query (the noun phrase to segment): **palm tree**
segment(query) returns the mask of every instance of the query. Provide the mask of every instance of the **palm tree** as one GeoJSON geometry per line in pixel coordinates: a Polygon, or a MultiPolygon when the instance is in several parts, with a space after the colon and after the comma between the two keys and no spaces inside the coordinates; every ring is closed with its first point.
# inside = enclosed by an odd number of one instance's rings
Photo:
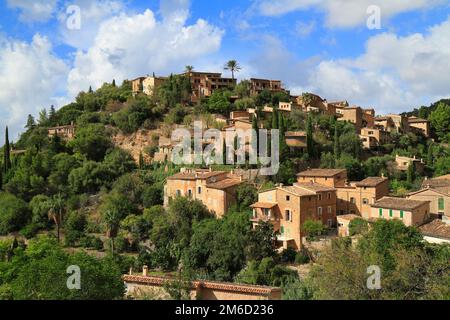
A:
{"type": "Polygon", "coordinates": [[[62,224],[63,220],[63,216],[65,211],[65,202],[61,194],[57,194],[59,195],[53,197],[49,202],[49,209],[48,213],[49,219],[53,220],[57,227],[57,238],[58,244],[60,241],[60,228],[62,224]]]}
{"type": "Polygon", "coordinates": [[[103,219],[106,225],[107,231],[106,236],[111,239],[111,253],[114,254],[114,240],[118,233],[120,224],[121,218],[119,211],[115,209],[109,209],[105,211],[103,215],[103,219]]]}
{"type": "Polygon", "coordinates": [[[236,60],[229,60],[224,67],[224,70],[230,70],[232,74],[232,78],[234,81],[234,72],[238,72],[242,69],[236,60]]]}
{"type": "Polygon", "coordinates": [[[185,65],[185,72],[187,73],[191,73],[194,69],[195,68],[191,65],[187,65],[186,67],[185,65]]]}

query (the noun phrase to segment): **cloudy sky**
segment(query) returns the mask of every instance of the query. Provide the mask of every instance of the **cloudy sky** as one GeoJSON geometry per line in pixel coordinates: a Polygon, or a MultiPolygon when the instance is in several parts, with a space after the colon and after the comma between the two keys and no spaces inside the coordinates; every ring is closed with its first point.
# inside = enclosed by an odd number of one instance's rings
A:
{"type": "Polygon", "coordinates": [[[329,100],[346,99],[352,104],[375,108],[379,114],[405,111],[450,95],[450,0],[167,0],[0,0],[0,141],[3,141],[3,127],[9,124],[14,139],[22,130],[27,114],[37,115],[39,111],[52,105],[60,107],[72,100],[79,91],[98,87],[106,81],[129,79],[155,72],[159,75],[181,72],[186,64],[193,65],[197,71],[222,71],[224,62],[230,59],[237,59],[243,68],[238,78],[263,77],[279,79],[296,95],[306,91],[316,93],[329,100]],[[380,28],[368,28],[367,22],[373,23],[376,8],[380,9],[380,28]]]}

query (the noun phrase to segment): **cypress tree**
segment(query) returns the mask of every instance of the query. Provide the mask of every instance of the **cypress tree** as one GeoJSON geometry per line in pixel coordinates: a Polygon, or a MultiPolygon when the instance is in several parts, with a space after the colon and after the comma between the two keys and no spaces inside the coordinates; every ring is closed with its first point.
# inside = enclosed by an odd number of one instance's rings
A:
{"type": "Polygon", "coordinates": [[[433,142],[430,142],[429,147],[428,145],[427,156],[427,164],[428,166],[432,166],[434,161],[433,160],[433,142]]]}
{"type": "Polygon", "coordinates": [[[89,88],[89,93],[93,93],[93,90],[91,86],[89,88]]]}
{"type": "Polygon", "coordinates": [[[255,132],[256,134],[256,150],[254,150],[258,153],[259,134],[259,131],[257,119],[256,115],[254,115],[252,121],[252,128],[255,132]]]}
{"type": "Polygon", "coordinates": [[[115,79],[113,79],[112,84],[113,87],[116,87],[116,84],[115,79]]]}
{"type": "Polygon", "coordinates": [[[278,112],[277,108],[274,107],[273,109],[272,116],[272,129],[277,129],[279,128],[278,119],[278,112]]]}
{"type": "Polygon", "coordinates": [[[312,158],[314,157],[314,150],[313,133],[312,118],[310,114],[309,113],[307,120],[307,130],[306,135],[307,133],[307,151],[308,155],[312,158]]]}
{"type": "Polygon", "coordinates": [[[334,139],[334,156],[335,160],[339,159],[340,157],[340,145],[338,132],[338,128],[337,124],[335,124],[334,139]]]}
{"type": "Polygon", "coordinates": [[[5,175],[11,167],[10,148],[9,140],[8,127],[6,127],[5,133],[5,137],[4,156],[4,169],[5,175]]]}
{"type": "Polygon", "coordinates": [[[144,158],[142,152],[140,152],[139,157],[139,169],[142,169],[140,170],[144,169],[145,164],[144,162],[144,158]]]}
{"type": "Polygon", "coordinates": [[[410,162],[408,167],[407,174],[407,182],[408,184],[412,184],[413,183],[415,179],[414,172],[414,166],[413,162],[410,162]]]}

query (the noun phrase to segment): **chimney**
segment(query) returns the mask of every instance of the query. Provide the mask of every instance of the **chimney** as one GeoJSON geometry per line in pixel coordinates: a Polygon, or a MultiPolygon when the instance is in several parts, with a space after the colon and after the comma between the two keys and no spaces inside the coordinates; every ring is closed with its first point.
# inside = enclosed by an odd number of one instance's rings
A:
{"type": "Polygon", "coordinates": [[[145,265],[143,267],[143,276],[148,276],[148,267],[149,266],[145,265]]]}
{"type": "Polygon", "coordinates": [[[243,176],[241,174],[239,177],[240,182],[244,181],[243,180],[243,176]]]}

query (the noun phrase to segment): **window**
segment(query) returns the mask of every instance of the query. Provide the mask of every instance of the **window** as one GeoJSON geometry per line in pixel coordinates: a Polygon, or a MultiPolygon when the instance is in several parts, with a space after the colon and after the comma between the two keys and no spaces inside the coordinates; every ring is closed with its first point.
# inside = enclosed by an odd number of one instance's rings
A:
{"type": "Polygon", "coordinates": [[[369,204],[369,200],[367,198],[363,198],[363,204],[367,204],[365,205],[369,204]]]}
{"type": "Polygon", "coordinates": [[[318,194],[318,200],[321,201],[322,199],[322,194],[318,194]]]}
{"type": "Polygon", "coordinates": [[[202,189],[199,185],[198,190],[198,194],[201,194],[202,190],[202,189]]]}
{"type": "Polygon", "coordinates": [[[192,196],[192,191],[190,188],[188,191],[188,197],[191,198],[192,196]]]}
{"type": "Polygon", "coordinates": [[[391,209],[389,209],[389,217],[393,217],[393,210],[391,209]]]}
{"type": "Polygon", "coordinates": [[[292,215],[290,210],[285,210],[285,220],[288,221],[292,222],[292,215]]]}
{"type": "Polygon", "coordinates": [[[400,218],[404,219],[403,218],[404,216],[404,212],[402,211],[400,211],[400,218]]]}
{"type": "Polygon", "coordinates": [[[328,206],[328,214],[331,214],[332,212],[332,207],[330,206],[328,206]]]}
{"type": "Polygon", "coordinates": [[[331,199],[331,194],[330,191],[327,195],[328,199],[331,199]]]}
{"type": "Polygon", "coordinates": [[[383,217],[383,209],[381,208],[379,208],[379,217],[383,217]]]}
{"type": "Polygon", "coordinates": [[[438,201],[438,210],[444,210],[445,206],[444,202],[444,198],[439,198],[438,201]]]}
{"type": "Polygon", "coordinates": [[[330,226],[330,229],[333,225],[332,219],[328,219],[327,222],[329,228],[330,226]]]}
{"type": "Polygon", "coordinates": [[[318,214],[320,218],[322,215],[322,211],[323,211],[322,207],[318,207],[318,214]]]}
{"type": "Polygon", "coordinates": [[[288,194],[286,197],[286,201],[290,201],[290,196],[288,194]]]}
{"type": "Polygon", "coordinates": [[[357,203],[356,202],[355,198],[351,197],[350,200],[351,203],[353,204],[357,203]]]}
{"type": "Polygon", "coordinates": [[[176,196],[181,196],[181,191],[180,190],[176,190],[176,196]]]}
{"type": "Polygon", "coordinates": [[[269,216],[270,212],[271,211],[267,208],[263,208],[263,212],[265,216],[269,216]]]}

